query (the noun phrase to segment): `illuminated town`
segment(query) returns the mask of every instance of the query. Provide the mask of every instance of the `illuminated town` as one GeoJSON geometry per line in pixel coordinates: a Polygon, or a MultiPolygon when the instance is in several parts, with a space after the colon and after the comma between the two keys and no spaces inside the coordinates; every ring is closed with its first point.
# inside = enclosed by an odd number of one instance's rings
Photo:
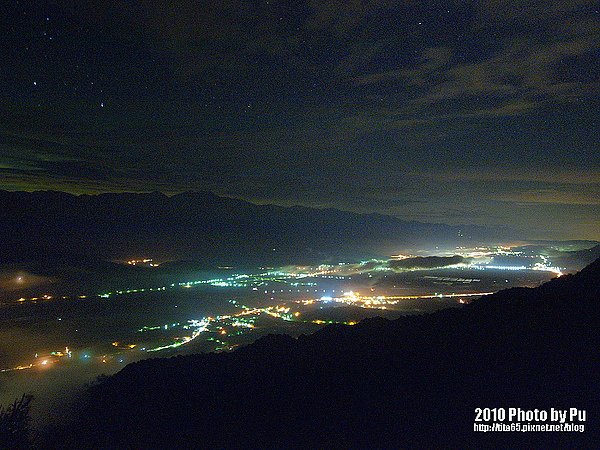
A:
{"type": "MultiPolygon", "coordinates": [[[[31,354],[24,354],[16,366],[0,368],[3,373],[29,369],[46,370],[56,364],[95,363],[102,365],[122,365],[155,354],[172,354],[194,344],[194,350],[211,351],[228,351],[250,342],[265,332],[309,332],[329,324],[354,325],[360,319],[328,317],[328,312],[354,308],[373,311],[367,317],[384,313],[411,313],[406,306],[409,302],[418,302],[422,305],[440,304],[435,308],[458,306],[494,292],[488,283],[484,286],[478,273],[485,272],[496,274],[510,273],[545,274],[540,280],[562,275],[561,271],[545,255],[528,255],[520,250],[515,251],[508,247],[456,249],[456,253],[467,261],[433,271],[414,268],[391,270],[387,260],[371,260],[358,262],[321,265],[315,267],[297,266],[244,273],[233,273],[223,276],[180,281],[161,286],[130,288],[98,293],[82,293],[74,297],[45,294],[15,299],[18,304],[34,305],[48,302],[75,301],[111,301],[122,298],[134,302],[140,301],[149,293],[168,297],[173,293],[188,295],[209,289],[213,292],[232,293],[227,303],[234,311],[159,323],[149,323],[127,333],[129,340],[115,339],[80,349],[66,338],[62,347],[50,350],[40,341],[41,350],[31,354]],[[392,285],[381,284],[382,279],[404,275],[411,277],[418,276],[425,287],[405,294],[392,285]],[[495,261],[501,258],[509,263],[500,264],[495,261]],[[316,318],[315,311],[319,311],[322,315],[316,318]]],[[[125,261],[129,265],[145,264],[154,267],[151,257],[125,261]]],[[[409,261],[414,255],[394,255],[390,261],[409,261]]]]}

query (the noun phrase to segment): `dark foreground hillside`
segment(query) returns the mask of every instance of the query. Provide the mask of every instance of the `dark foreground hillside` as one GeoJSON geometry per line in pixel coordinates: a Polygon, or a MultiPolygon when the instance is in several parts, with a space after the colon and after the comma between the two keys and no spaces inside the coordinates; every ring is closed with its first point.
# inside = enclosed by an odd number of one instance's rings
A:
{"type": "Polygon", "coordinates": [[[56,445],[145,448],[180,446],[202,448],[214,445],[232,447],[355,447],[450,446],[458,448],[504,445],[591,447],[598,443],[600,380],[600,314],[600,259],[576,275],[560,277],[536,289],[512,289],[481,300],[459,310],[447,310],[427,316],[403,318],[395,321],[372,319],[353,327],[331,326],[313,335],[297,339],[273,335],[232,353],[210,354],[145,361],[131,365],[90,391],[90,404],[82,407],[82,421],[66,436],[57,437],[56,445]],[[577,408],[587,410],[586,432],[474,433],[473,428],[476,407],[518,407],[524,409],[577,408]]]}

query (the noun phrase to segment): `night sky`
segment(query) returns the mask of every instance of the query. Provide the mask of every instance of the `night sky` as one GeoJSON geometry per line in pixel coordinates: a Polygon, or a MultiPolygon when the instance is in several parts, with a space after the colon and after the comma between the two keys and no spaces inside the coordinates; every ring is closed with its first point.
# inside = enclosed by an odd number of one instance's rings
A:
{"type": "Polygon", "coordinates": [[[600,238],[599,76],[600,10],[596,1],[383,1],[284,1],[200,0],[20,1],[6,1],[1,2],[0,55],[0,189],[19,190],[55,189],[75,193],[211,190],[218,194],[264,203],[331,207],[360,212],[378,212],[421,221],[513,226],[531,238],[600,238]]]}

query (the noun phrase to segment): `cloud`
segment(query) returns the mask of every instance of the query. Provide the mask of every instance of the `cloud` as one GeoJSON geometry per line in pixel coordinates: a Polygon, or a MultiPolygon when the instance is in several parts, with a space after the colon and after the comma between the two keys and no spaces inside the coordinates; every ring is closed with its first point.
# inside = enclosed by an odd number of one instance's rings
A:
{"type": "Polygon", "coordinates": [[[390,113],[394,115],[410,115],[412,120],[426,117],[426,121],[457,117],[508,116],[524,114],[547,104],[566,103],[600,94],[600,84],[596,82],[564,82],[555,80],[556,67],[564,58],[584,56],[594,51],[596,44],[591,38],[583,37],[573,41],[545,45],[535,48],[529,48],[526,42],[518,40],[509,41],[501,52],[481,62],[448,64],[450,50],[445,47],[424,50],[421,64],[411,68],[366,75],[355,79],[356,86],[361,86],[389,82],[396,82],[405,89],[412,88],[412,92],[403,106],[390,113]],[[460,110],[453,113],[437,113],[435,106],[453,100],[460,110]],[[431,55],[436,53],[443,56],[432,60],[431,55]],[[490,102],[492,106],[480,107],[490,102]]]}
{"type": "Polygon", "coordinates": [[[514,192],[501,195],[494,199],[505,202],[511,202],[525,204],[547,204],[570,205],[591,205],[600,206],[600,185],[596,185],[586,191],[576,190],[565,190],[564,187],[560,189],[547,189],[527,190],[520,192],[514,192]]]}
{"type": "MultiPolygon", "coordinates": [[[[592,136],[600,91],[597,67],[598,17],[594,1],[481,0],[444,2],[329,0],[240,2],[235,0],[163,0],[68,2],[53,2],[51,26],[64,27],[56,38],[60,51],[49,55],[41,46],[38,57],[5,64],[10,82],[1,106],[0,144],[2,187],[30,189],[51,187],[77,192],[212,189],[219,193],[257,200],[375,210],[438,220],[442,212],[454,219],[486,202],[486,217],[508,219],[518,205],[534,201],[537,208],[578,203],[589,208],[598,182],[597,140],[592,136]],[[26,83],[39,67],[46,78],[33,92],[16,83],[26,83]],[[107,107],[98,109],[100,88],[105,90],[107,107]]],[[[15,50],[32,31],[27,27],[15,41],[15,50]]]]}
{"type": "Polygon", "coordinates": [[[415,62],[382,72],[356,73],[352,80],[355,86],[363,89],[371,95],[376,92],[389,95],[396,88],[397,108],[379,112],[389,126],[405,126],[460,117],[497,117],[522,115],[548,106],[576,102],[596,97],[600,94],[600,78],[594,68],[598,40],[597,25],[589,10],[593,3],[584,1],[566,2],[520,2],[475,2],[476,17],[469,29],[462,30],[465,42],[471,41],[476,49],[480,40],[491,40],[495,43],[488,52],[473,53],[465,59],[465,50],[462,45],[442,45],[424,48],[415,62]]]}
{"type": "Polygon", "coordinates": [[[518,167],[486,167],[478,170],[454,169],[450,171],[436,170],[424,172],[416,170],[406,173],[407,176],[418,178],[436,179],[454,182],[480,182],[489,183],[493,182],[530,183],[554,183],[558,186],[583,185],[600,185],[600,169],[595,167],[577,168],[562,167],[558,168],[529,168],[525,171],[518,167]]]}

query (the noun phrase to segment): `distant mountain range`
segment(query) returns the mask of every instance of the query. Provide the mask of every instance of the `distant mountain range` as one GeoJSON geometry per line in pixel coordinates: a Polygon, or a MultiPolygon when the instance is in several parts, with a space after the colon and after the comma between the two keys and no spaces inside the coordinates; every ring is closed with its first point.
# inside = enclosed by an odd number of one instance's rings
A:
{"type": "Polygon", "coordinates": [[[66,423],[64,431],[53,436],[58,446],[150,448],[202,447],[319,448],[481,448],[496,447],[555,448],[564,447],[593,448],[599,443],[600,347],[600,259],[577,274],[560,277],[534,289],[516,288],[485,297],[465,307],[394,320],[368,319],[355,326],[329,326],[308,337],[269,336],[231,353],[193,355],[143,361],[132,364],[94,388],[76,426],[66,423]],[[476,408],[520,408],[524,410],[577,409],[586,411],[585,432],[474,432],[476,408]]]}
{"type": "Polygon", "coordinates": [[[0,240],[3,244],[0,263],[81,256],[114,260],[146,256],[162,260],[177,260],[186,259],[213,264],[267,264],[305,263],[388,255],[407,248],[466,245],[486,241],[501,241],[507,233],[476,226],[455,226],[404,221],[394,217],[376,214],[359,214],[331,209],[318,209],[253,204],[245,201],[217,196],[209,192],[188,192],[169,197],[160,193],[130,194],[73,195],[61,192],[14,192],[0,191],[0,240]]]}
{"type": "Polygon", "coordinates": [[[588,265],[600,257],[600,245],[596,245],[593,247],[576,251],[563,252],[554,257],[554,265],[561,267],[573,267],[579,265],[588,265]]]}

